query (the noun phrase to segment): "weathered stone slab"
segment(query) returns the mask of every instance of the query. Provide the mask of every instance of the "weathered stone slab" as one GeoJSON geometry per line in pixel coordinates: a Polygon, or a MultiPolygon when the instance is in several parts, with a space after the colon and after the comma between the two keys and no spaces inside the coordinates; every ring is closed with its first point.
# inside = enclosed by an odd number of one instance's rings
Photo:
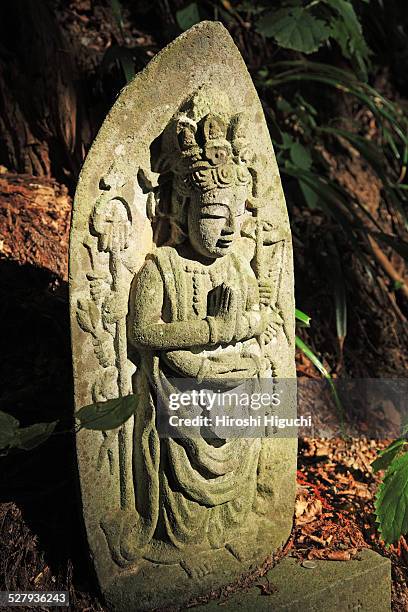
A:
{"type": "MultiPolygon", "coordinates": [[[[281,438],[273,428],[266,437],[249,435],[213,442],[200,426],[193,432],[180,425],[176,439],[160,435],[157,416],[164,389],[180,390],[176,379],[190,380],[202,387],[217,382],[225,395],[234,380],[295,379],[294,307],[292,253],[289,223],[277,166],[260,102],[240,54],[226,30],[218,23],[202,22],[166,47],[122,92],[103,125],[84,164],[75,197],[70,250],[70,299],[76,408],[121,397],[120,410],[131,408],[131,416],[120,429],[105,432],[82,429],[76,437],[83,509],[89,544],[100,586],[110,606],[116,610],[149,609],[182,602],[231,581],[285,543],[291,530],[295,491],[296,437],[281,438]]],[[[296,409],[295,399],[288,391],[282,416],[292,417],[296,409]]],[[[193,402],[185,410],[186,415],[197,414],[193,402]]]]}
{"type": "Polygon", "coordinates": [[[294,558],[285,558],[263,578],[258,581],[268,586],[270,595],[261,595],[261,588],[255,587],[246,592],[240,592],[227,600],[212,600],[208,604],[191,608],[196,612],[237,611],[241,610],[261,612],[265,611],[288,612],[389,612],[391,608],[391,561],[368,549],[363,549],[357,559],[345,562],[331,561],[315,561],[316,568],[310,569],[304,568],[294,558]]]}

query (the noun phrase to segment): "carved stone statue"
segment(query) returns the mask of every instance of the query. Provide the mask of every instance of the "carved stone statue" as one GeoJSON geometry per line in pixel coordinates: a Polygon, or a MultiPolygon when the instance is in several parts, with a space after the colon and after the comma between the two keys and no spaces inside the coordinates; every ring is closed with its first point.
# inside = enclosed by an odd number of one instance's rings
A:
{"type": "MultiPolygon", "coordinates": [[[[132,404],[132,417],[116,430],[101,432],[82,430],[78,433],[78,456],[85,523],[98,578],[108,602],[114,609],[152,609],[159,606],[181,603],[234,579],[282,545],[289,535],[293,510],[296,455],[296,438],[282,439],[272,430],[256,436],[249,430],[230,437],[217,436],[213,428],[177,426],[176,436],[163,435],[159,428],[160,407],[189,380],[203,389],[215,384],[221,396],[245,383],[254,388],[263,381],[276,382],[294,377],[294,308],[290,232],[277,168],[259,101],[236,47],[222,25],[204,22],[191,29],[162,51],[122,93],[101,130],[85,164],[77,190],[71,238],[70,280],[76,407],[120,397],[132,404]]],[[[182,416],[199,415],[204,407],[193,403],[181,407],[182,416]]],[[[293,416],[295,398],[287,394],[283,416],[293,416]]]]}

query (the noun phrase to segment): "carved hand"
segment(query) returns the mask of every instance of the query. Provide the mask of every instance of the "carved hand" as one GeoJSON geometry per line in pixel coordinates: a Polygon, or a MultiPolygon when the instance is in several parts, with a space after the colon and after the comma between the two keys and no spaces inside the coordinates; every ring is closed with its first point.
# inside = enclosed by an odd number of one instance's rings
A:
{"type": "Polygon", "coordinates": [[[283,319],[280,313],[276,310],[272,310],[268,309],[269,316],[268,317],[268,325],[263,335],[265,337],[263,338],[266,344],[270,342],[274,336],[276,336],[280,328],[283,324],[283,319]]]}
{"type": "Polygon", "coordinates": [[[239,291],[230,287],[224,283],[209,293],[209,310],[210,316],[206,317],[210,327],[210,339],[211,343],[230,343],[234,337],[237,323],[237,315],[239,311],[240,303],[240,296],[239,291]]]}
{"type": "Polygon", "coordinates": [[[264,306],[269,306],[271,305],[273,290],[272,284],[268,281],[264,279],[258,280],[260,304],[264,306]]]}
{"type": "Polygon", "coordinates": [[[265,310],[253,310],[246,313],[247,318],[249,323],[249,330],[248,337],[252,337],[259,336],[264,333],[267,329],[269,325],[270,321],[270,310],[263,309],[265,310]]]}

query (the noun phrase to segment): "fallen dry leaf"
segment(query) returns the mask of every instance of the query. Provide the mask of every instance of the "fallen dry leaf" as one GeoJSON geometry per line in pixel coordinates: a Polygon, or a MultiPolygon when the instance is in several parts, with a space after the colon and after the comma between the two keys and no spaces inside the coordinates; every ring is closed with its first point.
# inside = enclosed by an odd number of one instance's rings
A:
{"type": "Polygon", "coordinates": [[[296,501],[295,510],[296,522],[297,526],[305,525],[312,522],[322,514],[323,508],[322,502],[318,499],[311,496],[306,496],[305,494],[301,494],[296,501]]]}
{"type": "Polygon", "coordinates": [[[340,550],[322,549],[312,548],[308,553],[307,557],[309,560],[314,559],[326,560],[341,561],[347,561],[351,559],[355,555],[357,551],[353,548],[348,550],[340,550]]]}

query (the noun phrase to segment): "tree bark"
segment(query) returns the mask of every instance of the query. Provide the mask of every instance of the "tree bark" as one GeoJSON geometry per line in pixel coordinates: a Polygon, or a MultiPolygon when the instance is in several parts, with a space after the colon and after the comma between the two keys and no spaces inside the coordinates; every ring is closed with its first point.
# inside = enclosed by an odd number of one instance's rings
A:
{"type": "Polygon", "coordinates": [[[28,175],[20,175],[4,173],[0,175],[0,259],[12,260],[22,265],[29,264],[35,267],[47,270],[61,279],[66,281],[68,277],[68,250],[69,230],[71,211],[71,201],[66,187],[59,184],[53,179],[28,175]]]}
{"type": "Polygon", "coordinates": [[[64,175],[76,174],[80,162],[76,137],[77,125],[77,96],[75,88],[72,55],[54,14],[45,0],[16,0],[12,3],[1,3],[0,12],[0,163],[10,171],[41,176],[56,176],[60,181],[64,175]]]}

